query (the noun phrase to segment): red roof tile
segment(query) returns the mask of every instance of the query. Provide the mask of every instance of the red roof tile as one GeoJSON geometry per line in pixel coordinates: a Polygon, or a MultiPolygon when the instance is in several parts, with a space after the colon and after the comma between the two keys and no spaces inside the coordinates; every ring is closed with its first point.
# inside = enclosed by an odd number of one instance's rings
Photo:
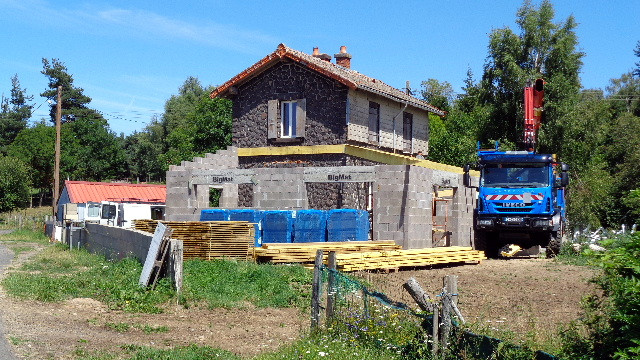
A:
{"type": "Polygon", "coordinates": [[[210,95],[211,98],[225,95],[232,86],[238,85],[258,75],[284,58],[288,58],[306,66],[315,71],[325,75],[337,81],[354,90],[358,89],[385,97],[398,102],[403,102],[415,107],[434,113],[440,116],[444,116],[446,112],[431,105],[425,101],[414,97],[379,80],[367,76],[356,71],[315,57],[297,50],[290,48],[281,43],[276,50],[225,83],[213,90],[210,95]]]}
{"type": "Polygon", "coordinates": [[[65,185],[71,202],[76,203],[99,202],[104,201],[125,202],[148,203],[166,203],[166,185],[142,184],[112,183],[77,181],[72,181],[66,180],[65,185]]]}

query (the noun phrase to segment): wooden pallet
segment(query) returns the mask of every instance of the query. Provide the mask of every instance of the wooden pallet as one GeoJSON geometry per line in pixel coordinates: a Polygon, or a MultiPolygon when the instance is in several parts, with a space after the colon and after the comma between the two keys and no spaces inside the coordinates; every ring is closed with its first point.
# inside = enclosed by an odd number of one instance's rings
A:
{"type": "MultiPolygon", "coordinates": [[[[255,239],[254,235],[255,231],[253,224],[245,221],[222,221],[184,222],[162,221],[162,223],[173,230],[172,238],[182,240],[184,245],[183,258],[188,259],[199,258],[209,260],[219,258],[252,259],[253,255],[252,249],[255,239]]],[[[157,225],[157,221],[151,220],[137,220],[134,225],[137,230],[149,232],[153,232],[157,225]]]]}
{"type": "Polygon", "coordinates": [[[447,264],[469,262],[478,263],[486,258],[483,252],[474,250],[469,247],[439,247],[437,248],[432,248],[404,250],[365,252],[346,254],[337,254],[337,268],[342,271],[374,270],[389,269],[397,269],[405,267],[419,267],[440,264],[447,264]]]}
{"type": "Polygon", "coordinates": [[[402,249],[392,241],[354,241],[352,242],[325,242],[303,243],[272,243],[264,244],[260,247],[254,249],[254,256],[256,260],[261,262],[284,263],[310,263],[314,262],[316,252],[319,248],[325,251],[325,256],[331,251],[338,253],[349,253],[367,251],[386,251],[402,249]]]}

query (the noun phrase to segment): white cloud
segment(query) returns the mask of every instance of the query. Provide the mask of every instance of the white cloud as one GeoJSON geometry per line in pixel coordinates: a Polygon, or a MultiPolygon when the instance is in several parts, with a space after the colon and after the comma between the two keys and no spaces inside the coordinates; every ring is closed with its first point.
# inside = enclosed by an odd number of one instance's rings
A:
{"type": "Polygon", "coordinates": [[[141,9],[107,8],[88,5],[83,7],[67,8],[41,0],[0,0],[0,10],[12,13],[25,21],[52,26],[60,26],[72,29],[76,31],[107,31],[112,34],[125,32],[128,37],[141,35],[169,39],[185,40],[202,44],[208,46],[250,53],[254,52],[257,44],[263,44],[271,46],[278,41],[275,38],[259,31],[243,29],[232,26],[209,22],[195,24],[154,12],[141,9]]]}

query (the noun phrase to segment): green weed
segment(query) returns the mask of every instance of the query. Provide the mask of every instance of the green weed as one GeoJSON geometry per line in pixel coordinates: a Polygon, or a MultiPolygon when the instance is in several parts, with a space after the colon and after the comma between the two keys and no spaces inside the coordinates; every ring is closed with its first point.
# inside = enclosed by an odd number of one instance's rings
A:
{"type": "Polygon", "coordinates": [[[126,323],[113,323],[109,322],[104,325],[114,330],[121,333],[128,332],[131,327],[131,325],[126,323]]]}
{"type": "Polygon", "coordinates": [[[138,281],[142,267],[138,261],[133,259],[126,259],[119,261],[108,261],[103,257],[90,254],[83,250],[69,250],[62,246],[57,245],[48,247],[31,261],[25,264],[17,271],[12,272],[1,282],[10,295],[25,299],[34,299],[40,301],[56,302],[77,297],[87,297],[96,299],[105,303],[111,308],[132,312],[158,313],[162,311],[158,306],[172,297],[174,293],[168,280],[164,279],[158,282],[155,290],[150,290],[139,286],[138,281]]]}
{"type": "Polygon", "coordinates": [[[310,297],[311,272],[301,266],[261,265],[249,262],[222,260],[205,261],[201,260],[191,260],[184,263],[184,282],[183,303],[202,301],[206,301],[211,308],[221,307],[225,308],[242,307],[247,301],[259,307],[273,307],[308,306],[310,297]]]}
{"type": "Polygon", "coordinates": [[[46,243],[50,242],[48,238],[42,231],[26,229],[18,229],[9,233],[0,235],[0,241],[7,242],[27,242],[46,243]]]}

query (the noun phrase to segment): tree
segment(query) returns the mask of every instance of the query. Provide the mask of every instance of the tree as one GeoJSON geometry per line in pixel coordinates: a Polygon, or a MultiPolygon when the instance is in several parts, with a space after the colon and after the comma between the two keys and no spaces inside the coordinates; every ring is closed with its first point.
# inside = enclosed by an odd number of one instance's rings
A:
{"type": "Polygon", "coordinates": [[[30,199],[30,179],[31,169],[18,159],[11,157],[6,157],[2,156],[0,159],[0,212],[10,211],[17,208],[27,207],[30,199]]]}
{"type": "Polygon", "coordinates": [[[204,96],[206,96],[211,92],[211,88],[204,89],[196,77],[188,77],[180,88],[178,95],[173,95],[165,102],[165,111],[162,117],[162,123],[164,124],[166,133],[169,134],[185,123],[187,114],[191,112],[204,96]]]}
{"type": "Polygon", "coordinates": [[[74,86],[72,76],[64,64],[57,59],[48,60],[43,58],[43,68],[42,73],[49,78],[48,88],[41,95],[51,100],[51,119],[55,119],[58,86],[62,86],[61,97],[61,106],[64,125],[62,130],[61,153],[61,175],[76,180],[90,180],[99,181],[122,177],[125,173],[125,153],[117,137],[109,128],[107,120],[97,111],[88,107],[91,98],[83,94],[83,89],[74,86]]]}
{"type": "Polygon", "coordinates": [[[0,153],[6,154],[6,147],[13,141],[20,131],[24,129],[27,125],[27,121],[32,116],[33,105],[28,102],[33,101],[33,96],[29,96],[25,94],[25,90],[22,89],[17,74],[11,78],[12,86],[10,99],[2,99],[0,114],[0,153]]]}
{"type": "MultiPolygon", "coordinates": [[[[633,75],[637,77],[640,77],[640,61],[635,63],[636,67],[633,72],[633,75]]],[[[634,54],[638,57],[640,58],[640,41],[638,41],[635,49],[634,50],[634,54]]]]}
{"type": "Polygon", "coordinates": [[[630,71],[629,73],[623,74],[620,78],[611,80],[611,85],[606,88],[608,94],[607,99],[611,101],[611,106],[615,116],[621,115],[623,112],[632,113],[637,116],[640,116],[640,77],[634,77],[630,71]]]}
{"type": "Polygon", "coordinates": [[[168,151],[163,155],[163,159],[166,164],[176,164],[182,161],[191,159],[196,156],[201,156],[207,153],[211,153],[231,145],[231,139],[232,117],[231,110],[232,106],[231,101],[224,99],[210,99],[208,95],[204,95],[195,106],[190,113],[187,114],[183,123],[167,135],[168,151]]]}
{"type": "Polygon", "coordinates": [[[553,128],[562,123],[562,118],[571,111],[571,106],[577,101],[580,87],[579,74],[584,53],[577,51],[577,37],[574,30],[578,26],[572,15],[563,23],[556,24],[552,23],[554,16],[553,6],[548,0],[544,0],[538,9],[531,5],[531,1],[526,0],[518,11],[516,21],[522,32],[517,36],[510,28],[495,29],[490,35],[489,50],[480,87],[481,104],[490,106],[490,122],[484,126],[481,135],[481,140],[498,139],[514,143],[521,142],[523,129],[523,88],[528,82],[541,77],[548,81],[545,90],[546,104],[546,123],[542,130],[549,129],[543,145],[547,150],[552,149],[562,140],[562,127],[553,128]]]}
{"type": "Polygon", "coordinates": [[[222,99],[212,99],[208,98],[213,87],[203,88],[197,78],[189,77],[180,88],[178,95],[174,95],[165,103],[165,112],[162,117],[162,123],[166,132],[165,150],[161,157],[161,162],[166,168],[171,164],[177,164],[185,160],[189,160],[196,156],[201,156],[208,152],[214,152],[231,144],[231,101],[222,99]]]}
{"type": "Polygon", "coordinates": [[[445,81],[441,82],[436,79],[431,78],[421,83],[422,88],[421,93],[423,99],[432,105],[440,109],[448,112],[451,108],[451,104],[453,103],[454,95],[453,89],[450,83],[445,81]]]}
{"type": "Polygon", "coordinates": [[[124,139],[124,147],[127,157],[128,171],[131,177],[145,181],[161,181],[165,178],[166,172],[166,168],[161,161],[161,157],[163,153],[165,136],[164,128],[158,119],[154,118],[150,124],[146,126],[144,130],[140,132],[135,132],[124,139]]]}
{"type": "Polygon", "coordinates": [[[57,90],[58,86],[62,86],[61,96],[62,104],[61,103],[63,122],[72,121],[79,116],[87,109],[87,105],[91,102],[91,98],[83,94],[84,90],[73,85],[73,76],[69,73],[67,68],[60,60],[55,58],[50,60],[42,58],[43,68],[41,73],[48,77],[48,90],[43,91],[40,95],[49,99],[51,105],[50,110],[51,121],[55,123],[57,96],[57,90]]]}
{"type": "Polygon", "coordinates": [[[42,206],[45,195],[51,193],[53,185],[53,170],[55,150],[55,128],[47,125],[44,120],[34,126],[22,130],[18,135],[14,141],[8,148],[8,155],[18,159],[29,166],[32,170],[31,174],[32,186],[40,191],[40,206],[42,206]]]}

